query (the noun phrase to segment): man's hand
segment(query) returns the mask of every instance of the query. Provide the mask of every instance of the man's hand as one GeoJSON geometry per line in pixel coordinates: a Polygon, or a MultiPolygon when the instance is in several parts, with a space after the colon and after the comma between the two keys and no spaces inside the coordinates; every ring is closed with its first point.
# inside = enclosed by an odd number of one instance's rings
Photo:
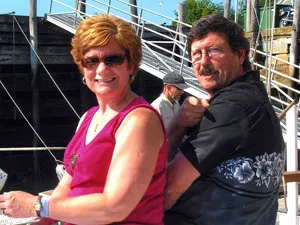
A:
{"type": "Polygon", "coordinates": [[[172,161],[178,151],[178,148],[185,134],[185,129],[193,126],[197,124],[201,119],[204,112],[209,106],[209,101],[210,97],[206,99],[201,99],[191,96],[186,98],[177,114],[175,115],[170,124],[167,128],[168,136],[168,162],[172,161]]]}
{"type": "Polygon", "coordinates": [[[209,99],[203,99],[205,98],[200,99],[192,96],[186,98],[177,114],[176,113],[175,119],[178,126],[186,128],[186,127],[190,127],[196,125],[200,120],[201,119],[204,112],[209,106],[209,99]]]}

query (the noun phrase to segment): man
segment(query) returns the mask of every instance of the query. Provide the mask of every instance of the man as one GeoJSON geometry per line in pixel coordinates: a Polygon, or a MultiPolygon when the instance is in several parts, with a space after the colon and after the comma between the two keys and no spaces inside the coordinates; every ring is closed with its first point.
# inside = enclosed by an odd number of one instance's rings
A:
{"type": "Polygon", "coordinates": [[[269,101],[264,85],[259,79],[259,73],[251,70],[248,56],[249,50],[249,42],[244,36],[243,29],[237,24],[218,15],[199,20],[194,23],[188,36],[188,49],[196,77],[201,85],[211,96],[209,102],[193,98],[186,99],[172,121],[168,131],[170,160],[177,150],[176,144],[184,135],[188,135],[187,140],[178,147],[180,151],[168,166],[168,177],[165,195],[165,225],[189,225],[222,225],[226,224],[235,225],[272,225],[276,224],[278,190],[283,171],[284,161],[284,144],[279,121],[269,101]],[[190,126],[188,134],[185,133],[190,126]]]}
{"type": "Polygon", "coordinates": [[[174,116],[178,111],[180,107],[179,100],[183,93],[184,93],[183,89],[186,89],[188,86],[185,82],[183,77],[175,72],[173,72],[166,74],[163,78],[164,88],[163,86],[163,91],[159,97],[150,104],[161,114],[164,123],[166,127],[167,127],[174,116]]]}

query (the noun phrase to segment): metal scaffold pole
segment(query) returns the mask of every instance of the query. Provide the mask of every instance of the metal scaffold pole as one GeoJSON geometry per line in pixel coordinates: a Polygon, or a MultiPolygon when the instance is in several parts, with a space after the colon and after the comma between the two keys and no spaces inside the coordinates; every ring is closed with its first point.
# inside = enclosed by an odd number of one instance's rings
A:
{"type": "MultiPolygon", "coordinates": [[[[287,132],[287,138],[286,142],[287,152],[287,157],[286,162],[288,162],[287,165],[287,171],[297,171],[298,169],[298,161],[297,138],[297,126],[296,128],[297,120],[297,105],[293,105],[289,111],[288,111],[286,116],[287,132]]],[[[296,182],[289,182],[291,183],[287,183],[287,213],[286,224],[297,225],[299,225],[299,219],[297,218],[298,206],[298,183],[296,182]]]]}

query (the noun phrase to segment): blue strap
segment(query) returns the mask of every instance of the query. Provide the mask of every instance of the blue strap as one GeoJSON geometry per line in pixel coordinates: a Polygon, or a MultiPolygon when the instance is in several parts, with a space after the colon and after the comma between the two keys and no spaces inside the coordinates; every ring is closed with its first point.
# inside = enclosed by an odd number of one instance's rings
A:
{"type": "Polygon", "coordinates": [[[49,202],[50,196],[42,196],[41,201],[41,207],[42,205],[40,212],[40,216],[43,217],[49,217],[49,202]]]}

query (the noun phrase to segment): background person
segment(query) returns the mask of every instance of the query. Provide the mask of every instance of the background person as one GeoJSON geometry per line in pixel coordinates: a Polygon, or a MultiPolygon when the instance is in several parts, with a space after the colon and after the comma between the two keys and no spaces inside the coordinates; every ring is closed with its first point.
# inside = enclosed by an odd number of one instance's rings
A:
{"type": "Polygon", "coordinates": [[[279,121],[269,101],[264,85],[260,80],[258,71],[251,71],[248,55],[249,51],[249,42],[244,36],[243,29],[237,24],[219,15],[198,20],[194,23],[188,36],[188,49],[196,77],[201,85],[211,96],[209,103],[191,98],[186,100],[171,124],[168,137],[173,148],[169,149],[171,155],[176,149],[173,144],[176,139],[180,139],[185,133],[187,127],[195,125],[191,130],[186,141],[179,147],[180,151],[169,165],[167,173],[167,182],[165,206],[167,210],[165,214],[165,225],[185,225],[189,224],[210,225],[232,224],[255,225],[275,225],[278,206],[278,192],[284,166],[284,143],[279,121]],[[198,109],[198,117],[190,115],[198,109]]]}
{"type": "Polygon", "coordinates": [[[110,224],[116,222],[120,224],[163,224],[163,192],[165,187],[166,143],[163,124],[158,113],[142,98],[133,93],[130,89],[130,83],[138,69],[142,58],[141,42],[134,29],[126,22],[113,16],[103,14],[83,20],[77,30],[72,40],[72,55],[75,61],[84,77],[84,82],[91,91],[95,93],[99,105],[90,109],[82,116],[77,129],[65,152],[64,161],[66,172],[48,201],[45,197],[39,198],[26,192],[9,192],[0,196],[0,207],[6,215],[13,217],[29,217],[39,215],[61,221],[68,221],[64,224],[110,224]]]}
{"type": "Polygon", "coordinates": [[[163,80],[163,91],[158,98],[154,100],[151,104],[161,115],[165,125],[167,127],[169,126],[170,122],[174,116],[178,111],[180,107],[179,101],[184,91],[188,86],[185,82],[183,77],[179,74],[175,72],[172,72],[165,75],[162,80],[163,80]]]}

